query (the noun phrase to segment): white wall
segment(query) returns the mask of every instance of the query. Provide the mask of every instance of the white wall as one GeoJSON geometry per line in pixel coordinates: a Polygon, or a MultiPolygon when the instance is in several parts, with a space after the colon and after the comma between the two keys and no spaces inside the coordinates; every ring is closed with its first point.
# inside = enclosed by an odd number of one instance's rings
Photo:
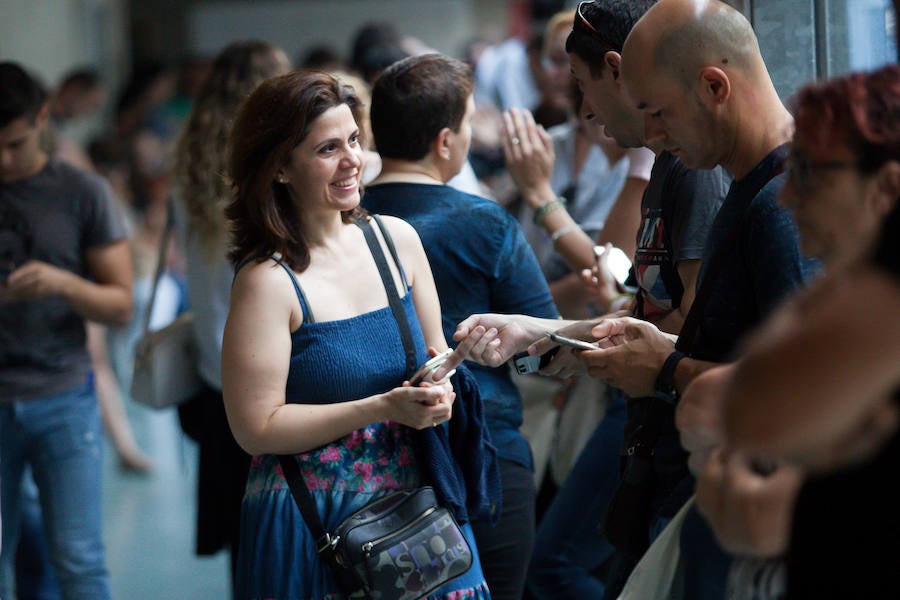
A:
{"type": "Polygon", "coordinates": [[[0,0],[0,58],[19,62],[41,77],[48,86],[55,85],[62,74],[74,67],[90,65],[98,69],[114,90],[128,65],[124,0],[0,0]]]}
{"type": "Polygon", "coordinates": [[[188,50],[212,55],[234,39],[257,37],[279,45],[293,60],[312,44],[327,43],[342,54],[348,54],[352,36],[359,26],[369,21],[388,21],[394,23],[402,34],[416,37],[438,51],[455,56],[459,54],[463,43],[479,30],[479,14],[475,6],[476,0],[397,0],[378,2],[367,0],[306,0],[302,2],[286,2],[275,0],[247,2],[234,0],[198,3],[188,10],[188,50]]]}

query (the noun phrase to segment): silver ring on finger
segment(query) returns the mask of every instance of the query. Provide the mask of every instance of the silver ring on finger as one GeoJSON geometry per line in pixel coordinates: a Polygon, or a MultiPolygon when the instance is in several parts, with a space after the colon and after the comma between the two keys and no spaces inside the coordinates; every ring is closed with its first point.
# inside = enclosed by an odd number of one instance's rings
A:
{"type": "Polygon", "coordinates": [[[515,146],[520,144],[520,139],[517,137],[512,137],[510,141],[512,145],[514,145],[515,146]]]}

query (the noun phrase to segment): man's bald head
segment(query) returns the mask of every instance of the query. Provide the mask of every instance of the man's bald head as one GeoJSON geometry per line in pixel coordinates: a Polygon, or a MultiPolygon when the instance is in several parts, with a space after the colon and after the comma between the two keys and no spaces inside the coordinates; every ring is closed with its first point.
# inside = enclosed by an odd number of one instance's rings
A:
{"type": "Polygon", "coordinates": [[[635,25],[624,44],[620,65],[622,82],[633,106],[644,113],[644,141],[673,152],[691,168],[709,168],[721,163],[735,176],[742,174],[775,147],[789,139],[792,119],[779,98],[760,54],[758,42],[750,24],[737,10],[718,0],[660,0],[635,25]],[[756,119],[745,119],[748,114],[758,115],[756,119]]]}
{"type": "Polygon", "coordinates": [[[707,66],[715,66],[727,71],[735,69],[748,72],[763,66],[757,40],[750,23],[739,11],[718,0],[661,0],[638,21],[628,38],[623,49],[623,70],[627,60],[636,70],[666,75],[689,87],[695,84],[698,71],[707,66]]]}

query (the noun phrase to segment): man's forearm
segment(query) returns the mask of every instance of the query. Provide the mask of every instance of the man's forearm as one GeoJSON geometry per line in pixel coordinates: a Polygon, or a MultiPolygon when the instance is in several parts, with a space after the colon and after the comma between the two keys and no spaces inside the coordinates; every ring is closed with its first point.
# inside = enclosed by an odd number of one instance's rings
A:
{"type": "Polygon", "coordinates": [[[131,290],[117,285],[101,285],[82,278],[73,274],[63,287],[61,291],[61,296],[72,308],[76,312],[87,320],[113,326],[119,326],[127,324],[131,318],[133,307],[131,290]]]}
{"type": "Polygon", "coordinates": [[[515,315],[515,318],[523,330],[526,331],[533,341],[544,336],[547,331],[555,331],[559,329],[578,322],[574,320],[543,318],[526,315],[515,315]]]}
{"type": "Polygon", "coordinates": [[[700,374],[721,364],[713,362],[700,360],[686,357],[678,362],[674,374],[674,384],[675,388],[679,394],[683,393],[689,384],[700,374]]]}

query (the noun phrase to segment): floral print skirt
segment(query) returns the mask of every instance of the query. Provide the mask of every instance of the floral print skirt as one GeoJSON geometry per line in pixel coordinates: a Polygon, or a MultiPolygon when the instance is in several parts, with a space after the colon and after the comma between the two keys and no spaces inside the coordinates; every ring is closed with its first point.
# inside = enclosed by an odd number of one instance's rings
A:
{"type": "MultiPolygon", "coordinates": [[[[300,600],[337,599],[342,597],[327,568],[316,553],[314,539],[293,499],[276,456],[263,455],[253,457],[242,507],[241,533],[235,596],[241,600],[259,599],[300,600]]],[[[327,530],[333,530],[342,521],[368,503],[394,490],[415,488],[421,484],[420,470],[413,454],[409,428],[390,422],[383,422],[355,431],[340,440],[295,457],[327,530]]],[[[434,592],[428,599],[441,600],[490,599],[481,569],[471,527],[467,524],[461,527],[477,557],[469,571],[434,592]]]]}

